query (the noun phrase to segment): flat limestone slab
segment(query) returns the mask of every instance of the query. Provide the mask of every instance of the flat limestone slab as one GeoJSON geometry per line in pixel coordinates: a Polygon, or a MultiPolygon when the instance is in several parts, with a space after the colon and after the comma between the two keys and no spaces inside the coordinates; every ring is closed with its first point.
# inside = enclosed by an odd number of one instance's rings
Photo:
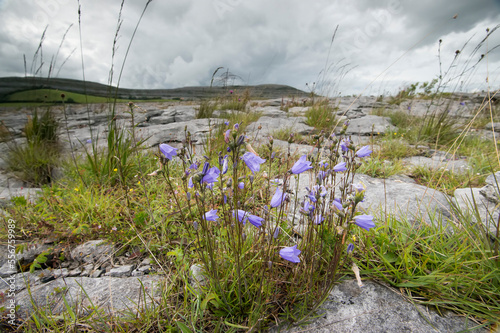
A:
{"type": "Polygon", "coordinates": [[[47,312],[49,306],[53,314],[57,314],[65,310],[65,299],[72,308],[76,307],[84,313],[88,313],[90,307],[95,306],[109,314],[120,314],[132,310],[136,310],[145,305],[151,304],[152,299],[159,296],[161,286],[164,278],[158,275],[147,275],[149,276],[123,278],[105,277],[101,278],[79,277],[68,277],[64,279],[57,279],[41,285],[31,287],[31,302],[28,290],[24,289],[15,296],[16,303],[19,307],[17,314],[23,319],[33,311],[32,301],[37,308],[44,307],[47,312]]]}
{"type": "Polygon", "coordinates": [[[327,333],[331,332],[354,333],[362,332],[371,333],[396,333],[407,332],[418,333],[441,332],[458,332],[469,329],[467,332],[488,332],[485,328],[473,329],[477,325],[463,317],[455,315],[443,317],[421,305],[414,305],[406,300],[398,291],[372,281],[364,281],[364,286],[360,289],[355,280],[345,281],[334,287],[327,300],[316,313],[325,313],[320,317],[313,320],[307,325],[289,328],[282,326],[280,330],[273,328],[269,332],[294,333],[304,332],[327,333]]]}

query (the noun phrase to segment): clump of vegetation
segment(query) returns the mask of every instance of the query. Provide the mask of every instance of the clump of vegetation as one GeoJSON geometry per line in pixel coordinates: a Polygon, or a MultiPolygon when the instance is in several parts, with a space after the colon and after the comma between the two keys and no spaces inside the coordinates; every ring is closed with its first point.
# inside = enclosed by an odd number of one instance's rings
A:
{"type": "Polygon", "coordinates": [[[305,115],[307,119],[306,121],[307,125],[314,127],[319,130],[332,131],[337,123],[336,117],[336,113],[337,109],[329,104],[327,99],[324,101],[318,102],[312,106],[306,111],[305,115]]]}
{"type": "Polygon", "coordinates": [[[202,100],[198,109],[197,108],[196,118],[198,119],[207,118],[211,118],[214,112],[217,108],[217,101],[213,101],[208,99],[204,100],[202,100]]]}
{"type": "Polygon", "coordinates": [[[221,100],[218,109],[223,110],[227,110],[246,111],[247,105],[250,99],[250,93],[248,89],[246,89],[240,94],[233,90],[229,90],[229,95],[222,99],[221,100]]]}
{"type": "Polygon", "coordinates": [[[478,227],[471,215],[464,214],[458,208],[455,223],[447,223],[439,216],[432,217],[432,224],[421,221],[413,222],[391,216],[370,235],[359,233],[358,237],[365,250],[366,257],[359,265],[363,274],[388,282],[395,287],[406,291],[416,303],[433,306],[441,313],[445,310],[451,310],[467,316],[474,316],[483,319],[478,326],[497,322],[500,311],[500,303],[497,296],[500,288],[500,271],[498,260],[494,259],[498,254],[498,250],[488,238],[488,233],[478,227]]]}
{"type": "Polygon", "coordinates": [[[9,150],[7,158],[8,168],[13,171],[24,181],[30,184],[37,186],[50,183],[53,170],[59,163],[60,147],[58,140],[58,131],[59,125],[52,112],[48,108],[40,116],[37,108],[35,110],[33,116],[29,117],[24,129],[26,142],[22,144],[17,144],[13,142],[8,143],[9,150]]]}
{"type": "Polygon", "coordinates": [[[273,138],[280,140],[285,141],[291,140],[291,142],[297,142],[299,143],[304,141],[304,137],[302,135],[295,133],[293,127],[287,127],[277,130],[273,131],[273,133],[271,134],[273,138]]]}

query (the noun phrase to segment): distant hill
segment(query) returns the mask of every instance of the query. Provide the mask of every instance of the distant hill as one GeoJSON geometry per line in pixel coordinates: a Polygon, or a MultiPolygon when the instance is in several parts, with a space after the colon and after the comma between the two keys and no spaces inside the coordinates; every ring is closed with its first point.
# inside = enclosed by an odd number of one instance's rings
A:
{"type": "MultiPolygon", "coordinates": [[[[119,88],[117,94],[114,87],[93,82],[69,79],[55,78],[19,77],[5,77],[0,79],[0,100],[13,93],[21,91],[37,89],[56,89],[83,94],[106,97],[114,96],[116,92],[118,98],[127,99],[176,99],[180,98],[187,99],[199,99],[219,96],[225,92],[221,87],[186,87],[171,89],[133,89],[119,88]]],[[[298,97],[307,97],[308,93],[286,85],[264,84],[265,85],[247,86],[232,86],[224,89],[233,89],[241,93],[245,89],[249,89],[252,97],[255,98],[270,99],[293,96],[298,97]]]]}

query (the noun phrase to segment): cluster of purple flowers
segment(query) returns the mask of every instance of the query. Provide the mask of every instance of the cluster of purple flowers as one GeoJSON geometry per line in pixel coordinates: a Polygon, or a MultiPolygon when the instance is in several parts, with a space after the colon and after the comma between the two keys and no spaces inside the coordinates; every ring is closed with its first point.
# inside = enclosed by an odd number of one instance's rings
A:
{"type": "MultiPolygon", "coordinates": [[[[354,145],[350,139],[344,138],[339,143],[340,158],[344,159],[328,170],[329,163],[323,161],[319,163],[317,178],[319,182],[310,189],[306,188],[307,193],[301,207],[301,211],[308,217],[313,225],[321,225],[326,220],[331,222],[331,218],[328,214],[329,210],[338,215],[338,218],[343,218],[349,213],[347,207],[353,203],[353,207],[364,198],[365,187],[361,184],[354,184],[351,191],[353,195],[343,203],[338,197],[329,202],[327,189],[324,182],[328,175],[349,171],[350,164],[354,157],[363,158],[369,156],[372,152],[367,145],[354,152],[354,145]],[[347,156],[349,151],[353,152],[350,160],[347,156]]],[[[229,160],[227,155],[223,156],[219,153],[219,168],[215,166],[210,167],[209,161],[204,163],[202,171],[190,176],[188,185],[191,189],[197,183],[201,185],[205,184],[207,188],[211,189],[220,176],[227,173],[229,160]]],[[[232,216],[244,225],[247,221],[257,228],[261,228],[265,219],[241,209],[232,209],[232,216]]],[[[259,171],[261,166],[266,161],[251,150],[245,153],[241,159],[252,173],[251,182],[254,178],[254,174],[259,171]]],[[[303,155],[295,163],[289,171],[288,175],[298,175],[313,168],[312,162],[307,160],[307,155],[303,155]]],[[[350,222],[366,230],[375,227],[372,215],[355,215],[351,212],[350,222]]],[[[283,247],[278,254],[285,260],[295,263],[299,263],[301,250],[297,249],[297,245],[289,247],[283,247]]],[[[270,201],[270,209],[280,207],[289,196],[285,188],[278,185],[270,201]]],[[[169,162],[177,154],[177,149],[162,143],[159,148],[169,162]]],[[[217,209],[211,209],[203,215],[204,221],[214,222],[218,220],[217,209]]],[[[200,164],[193,163],[186,172],[186,176],[197,170],[200,164]]],[[[224,141],[229,144],[231,137],[231,129],[227,129],[224,133],[224,141]]],[[[280,227],[276,226],[273,233],[273,238],[278,239],[280,227]]],[[[242,181],[235,185],[242,191],[245,187],[245,183],[242,181]]],[[[354,248],[354,244],[349,244],[346,251],[351,254],[354,248]]],[[[239,127],[237,123],[232,129],[237,132],[239,127]]],[[[228,196],[224,193],[224,204],[228,196]]],[[[194,222],[193,224],[196,229],[199,223],[194,222]]],[[[230,126],[227,121],[225,126],[230,126]]]]}

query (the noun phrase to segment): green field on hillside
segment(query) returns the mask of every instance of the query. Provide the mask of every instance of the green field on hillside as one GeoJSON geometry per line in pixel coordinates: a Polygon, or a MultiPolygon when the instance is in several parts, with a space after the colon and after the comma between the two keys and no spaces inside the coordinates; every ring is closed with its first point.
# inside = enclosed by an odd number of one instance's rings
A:
{"type": "MultiPolygon", "coordinates": [[[[29,106],[34,106],[44,104],[53,104],[62,103],[63,99],[61,98],[61,94],[65,94],[64,103],[71,103],[83,104],[92,103],[107,103],[115,100],[112,98],[81,94],[77,93],[54,89],[35,89],[33,90],[29,90],[17,92],[8,95],[0,101],[0,105],[5,106],[20,106],[24,105],[29,106]]],[[[116,101],[120,103],[128,102],[132,99],[117,99],[116,101]]],[[[146,101],[166,101],[161,99],[149,99],[146,101]]],[[[132,101],[138,101],[140,100],[134,99],[132,101]]]]}

